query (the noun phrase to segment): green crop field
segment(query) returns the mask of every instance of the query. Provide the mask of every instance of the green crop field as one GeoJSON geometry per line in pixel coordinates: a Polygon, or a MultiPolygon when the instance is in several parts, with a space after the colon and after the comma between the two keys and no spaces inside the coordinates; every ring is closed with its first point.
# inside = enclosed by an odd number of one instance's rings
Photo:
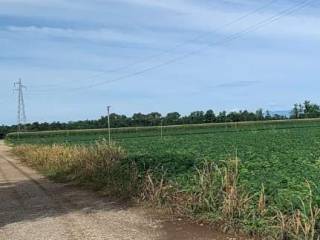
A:
{"type": "MultiPolygon", "coordinates": [[[[162,139],[160,127],[112,129],[112,139],[126,149],[130,158],[134,159],[146,169],[160,167],[166,168],[169,174],[181,179],[188,176],[189,172],[203,160],[223,161],[236,155],[241,159],[241,180],[253,191],[258,191],[263,183],[268,193],[275,201],[284,203],[283,199],[301,192],[304,187],[305,180],[309,180],[320,186],[320,119],[313,120],[237,123],[193,125],[164,127],[162,139]]],[[[7,140],[16,144],[26,143],[33,144],[57,144],[61,143],[72,144],[89,144],[101,138],[107,138],[107,129],[99,130],[59,131],[32,133],[22,133],[18,139],[16,134],[8,134],[7,140]]]]}
{"type": "MultiPolygon", "coordinates": [[[[292,219],[300,214],[297,209],[304,210],[306,222],[314,216],[310,213],[311,205],[306,209],[305,207],[310,198],[319,207],[320,200],[320,119],[311,120],[295,120],[233,123],[193,125],[158,127],[122,128],[111,129],[112,140],[122,147],[126,152],[126,159],[136,164],[139,173],[142,177],[149,169],[154,173],[161,173],[166,172],[165,180],[177,184],[179,191],[191,193],[197,195],[196,191],[206,195],[206,190],[194,190],[197,185],[196,181],[203,181],[197,176],[197,172],[207,162],[212,162],[223,165],[228,159],[240,158],[239,177],[239,182],[254,199],[249,209],[256,209],[261,189],[264,189],[265,201],[268,207],[269,215],[260,215],[249,213],[240,221],[249,232],[260,232],[269,227],[274,232],[272,225],[275,218],[279,219],[278,224],[283,224],[274,209],[279,209],[285,214],[293,214],[292,219]],[[312,196],[306,184],[307,182],[312,186],[312,196]]],[[[23,133],[18,135],[14,133],[8,135],[6,141],[15,145],[28,144],[39,146],[56,144],[70,146],[77,145],[90,146],[99,140],[108,138],[108,129],[94,130],[58,131],[23,133]]],[[[200,216],[206,215],[215,210],[209,204],[211,211],[204,207],[200,216]]],[[[204,198],[201,206],[206,206],[210,201],[209,195],[204,198]]],[[[190,206],[191,211],[198,211],[196,207],[190,206]]],[[[223,215],[220,210],[219,216],[223,215]]],[[[316,207],[314,211],[318,211],[316,207]]]]}

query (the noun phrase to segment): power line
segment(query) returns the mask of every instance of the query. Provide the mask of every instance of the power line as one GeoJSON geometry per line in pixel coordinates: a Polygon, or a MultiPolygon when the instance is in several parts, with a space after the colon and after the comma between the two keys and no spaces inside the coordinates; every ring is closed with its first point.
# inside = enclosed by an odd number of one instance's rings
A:
{"type": "Polygon", "coordinates": [[[155,59],[162,56],[172,52],[177,49],[187,45],[198,40],[204,39],[205,38],[214,33],[216,33],[220,30],[226,27],[228,27],[237,23],[260,11],[267,8],[268,7],[278,1],[279,0],[271,0],[266,4],[258,8],[227,23],[221,26],[209,31],[209,32],[195,36],[195,37],[183,42],[177,44],[171,48],[166,50],[165,50],[159,54],[152,55],[143,59],[144,60],[134,62],[130,64],[119,67],[111,70],[105,71],[103,72],[106,73],[112,73],[117,72],[128,69],[134,66],[138,65],[142,63],[145,63],[153,59],[155,59]]]}
{"type": "MultiPolygon", "coordinates": [[[[143,63],[149,62],[149,61],[173,52],[173,51],[199,40],[203,39],[214,33],[216,33],[224,28],[231,26],[267,8],[279,0],[271,0],[265,4],[229,22],[210,31],[203,34],[200,34],[192,38],[185,41],[181,42],[170,48],[161,52],[160,54],[155,54],[147,57],[141,60],[109,70],[104,71],[101,73],[94,75],[89,78],[93,78],[101,76],[107,73],[115,73],[120,71],[129,69],[134,66],[136,66],[143,63]]],[[[61,87],[60,85],[48,84],[44,84],[46,85],[35,85],[35,87],[46,88],[46,90],[51,91],[49,90],[54,90],[61,87]]]]}
{"type": "Polygon", "coordinates": [[[208,44],[207,46],[201,48],[184,54],[178,57],[170,59],[166,61],[142,70],[134,72],[134,73],[122,76],[111,80],[103,81],[83,87],[74,88],[73,90],[77,90],[86,89],[92,88],[110,83],[115,82],[136,76],[143,74],[150,71],[182,60],[188,57],[198,54],[211,47],[225,44],[233,41],[242,37],[242,35],[252,32],[259,29],[264,26],[275,22],[283,17],[288,15],[310,4],[311,2],[310,0],[306,0],[301,3],[293,7],[284,10],[275,15],[257,23],[257,24],[250,26],[244,30],[231,35],[225,39],[216,42],[212,44],[208,44]]]}
{"type": "Polygon", "coordinates": [[[159,54],[153,55],[142,60],[122,67],[120,67],[110,71],[111,72],[116,72],[120,70],[124,70],[142,63],[148,62],[148,61],[164,55],[189,44],[198,40],[204,39],[205,38],[209,35],[216,33],[220,30],[226,27],[228,27],[239,22],[256,13],[264,9],[265,9],[274,3],[278,1],[279,0],[271,0],[266,4],[250,12],[235,19],[234,20],[227,23],[226,24],[209,31],[209,33],[206,33],[198,35],[184,42],[179,43],[174,46],[171,48],[166,50],[159,54]]]}
{"type": "Polygon", "coordinates": [[[212,47],[226,44],[240,38],[244,35],[262,28],[263,27],[277,21],[283,17],[291,14],[309,5],[313,1],[309,0],[306,0],[302,2],[291,7],[285,9],[276,14],[261,21],[255,24],[250,26],[243,30],[235,33],[225,38],[195,50],[191,51],[179,56],[149,67],[129,74],[115,78],[111,80],[102,81],[91,84],[81,87],[73,88],[68,89],[74,91],[93,88],[99,86],[119,81],[143,74],[152,70],[183,60],[191,56],[196,55],[202,52],[207,49],[212,47]]]}

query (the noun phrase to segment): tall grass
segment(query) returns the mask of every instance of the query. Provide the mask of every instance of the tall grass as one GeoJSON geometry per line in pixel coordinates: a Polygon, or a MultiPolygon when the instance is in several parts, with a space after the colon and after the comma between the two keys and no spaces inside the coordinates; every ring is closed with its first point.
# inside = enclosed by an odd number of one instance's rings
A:
{"type": "MultiPolygon", "coordinates": [[[[154,178],[155,175],[148,173],[143,194],[144,199],[150,201],[158,206],[162,206],[169,207],[172,212],[188,216],[192,216],[202,220],[217,223],[221,226],[223,231],[229,232],[231,231],[242,232],[263,239],[278,239],[282,240],[293,239],[298,239],[309,240],[320,239],[320,208],[314,200],[316,196],[313,192],[310,184],[306,181],[306,188],[310,192],[305,199],[299,198],[300,206],[296,208],[281,209],[267,201],[268,197],[263,185],[259,193],[251,193],[239,182],[239,168],[240,162],[237,157],[219,164],[209,161],[204,161],[201,167],[197,168],[193,177],[188,184],[191,188],[183,189],[177,183],[166,179],[164,174],[161,178],[154,178]]],[[[293,205],[288,202],[288,205],[293,205]]]]}
{"type": "Polygon", "coordinates": [[[306,186],[309,190],[309,196],[305,199],[300,198],[300,208],[294,210],[288,213],[284,213],[279,210],[276,211],[276,217],[275,215],[276,225],[280,229],[278,236],[279,238],[286,239],[302,239],[309,240],[320,239],[320,209],[314,200],[314,194],[311,186],[309,182],[306,182],[306,186]]]}
{"type": "Polygon", "coordinates": [[[113,144],[109,145],[104,139],[88,146],[74,145],[54,145],[48,146],[26,145],[15,146],[14,151],[24,162],[48,176],[60,181],[75,181],[81,183],[90,184],[98,188],[103,189],[113,195],[124,197],[129,197],[137,192],[138,182],[138,174],[135,166],[133,162],[127,161],[126,152],[121,148],[113,144]]]}

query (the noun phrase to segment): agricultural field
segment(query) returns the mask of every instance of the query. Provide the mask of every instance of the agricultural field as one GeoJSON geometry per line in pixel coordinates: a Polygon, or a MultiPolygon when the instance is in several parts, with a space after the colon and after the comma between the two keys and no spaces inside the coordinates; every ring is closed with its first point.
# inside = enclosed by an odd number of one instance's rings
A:
{"type": "MultiPolygon", "coordinates": [[[[204,160],[223,161],[236,155],[241,161],[241,179],[253,190],[258,190],[263,183],[270,195],[282,199],[291,193],[295,194],[307,179],[316,183],[320,182],[320,120],[297,120],[293,121],[258,122],[175,126],[163,127],[161,139],[161,127],[112,129],[111,135],[113,141],[124,147],[131,158],[135,159],[146,167],[164,167],[171,174],[182,177],[190,172],[200,162],[204,160]]],[[[7,141],[17,144],[91,144],[100,139],[108,137],[108,130],[90,130],[26,133],[21,134],[18,140],[16,133],[7,136],[7,141]]]]}
{"type": "MultiPolygon", "coordinates": [[[[255,196],[263,189],[269,206],[275,206],[285,212],[300,206],[302,201],[310,196],[310,191],[305,182],[311,185],[315,202],[320,203],[320,120],[300,120],[267,122],[235,123],[197,125],[161,127],[112,129],[112,140],[125,149],[130,160],[134,160],[141,172],[151,169],[155,171],[165,171],[167,178],[178,182],[182,189],[191,189],[190,183],[194,177],[196,170],[201,168],[204,162],[210,161],[221,164],[229,159],[239,159],[239,182],[251,193],[255,196]]],[[[108,138],[108,130],[69,131],[32,133],[24,133],[19,136],[10,133],[7,137],[7,141],[16,145],[23,144],[48,145],[56,144],[77,145],[89,145],[100,139],[108,138]]]]}

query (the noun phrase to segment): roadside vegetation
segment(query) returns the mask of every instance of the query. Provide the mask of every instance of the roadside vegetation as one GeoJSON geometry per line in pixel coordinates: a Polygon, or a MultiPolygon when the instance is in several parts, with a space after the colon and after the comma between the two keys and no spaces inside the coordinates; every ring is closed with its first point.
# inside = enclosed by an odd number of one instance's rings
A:
{"type": "Polygon", "coordinates": [[[130,198],[137,191],[136,186],[138,180],[134,178],[131,163],[126,161],[126,154],[123,149],[115,145],[110,145],[104,140],[91,145],[84,146],[72,145],[74,146],[58,145],[47,146],[27,145],[20,145],[15,147],[14,151],[25,163],[41,172],[50,178],[59,181],[65,182],[72,181],[78,183],[90,185],[98,189],[102,188],[109,191],[113,196],[117,197],[130,198]]]}
{"type": "Polygon", "coordinates": [[[15,152],[30,165],[51,177],[61,181],[72,181],[91,185],[110,194],[125,199],[133,199],[171,210],[174,214],[187,216],[198,220],[217,224],[225,231],[242,231],[250,235],[267,237],[271,239],[318,239],[320,231],[319,214],[320,192],[320,150],[319,146],[320,132],[320,119],[269,122],[212,124],[198,125],[172,126],[162,129],[162,138],[158,127],[146,128],[132,128],[114,129],[112,133],[113,144],[109,146],[105,140],[99,140],[107,137],[106,130],[99,130],[33,133],[24,133],[18,138],[13,134],[7,135],[7,142],[15,144],[15,152]]]}

